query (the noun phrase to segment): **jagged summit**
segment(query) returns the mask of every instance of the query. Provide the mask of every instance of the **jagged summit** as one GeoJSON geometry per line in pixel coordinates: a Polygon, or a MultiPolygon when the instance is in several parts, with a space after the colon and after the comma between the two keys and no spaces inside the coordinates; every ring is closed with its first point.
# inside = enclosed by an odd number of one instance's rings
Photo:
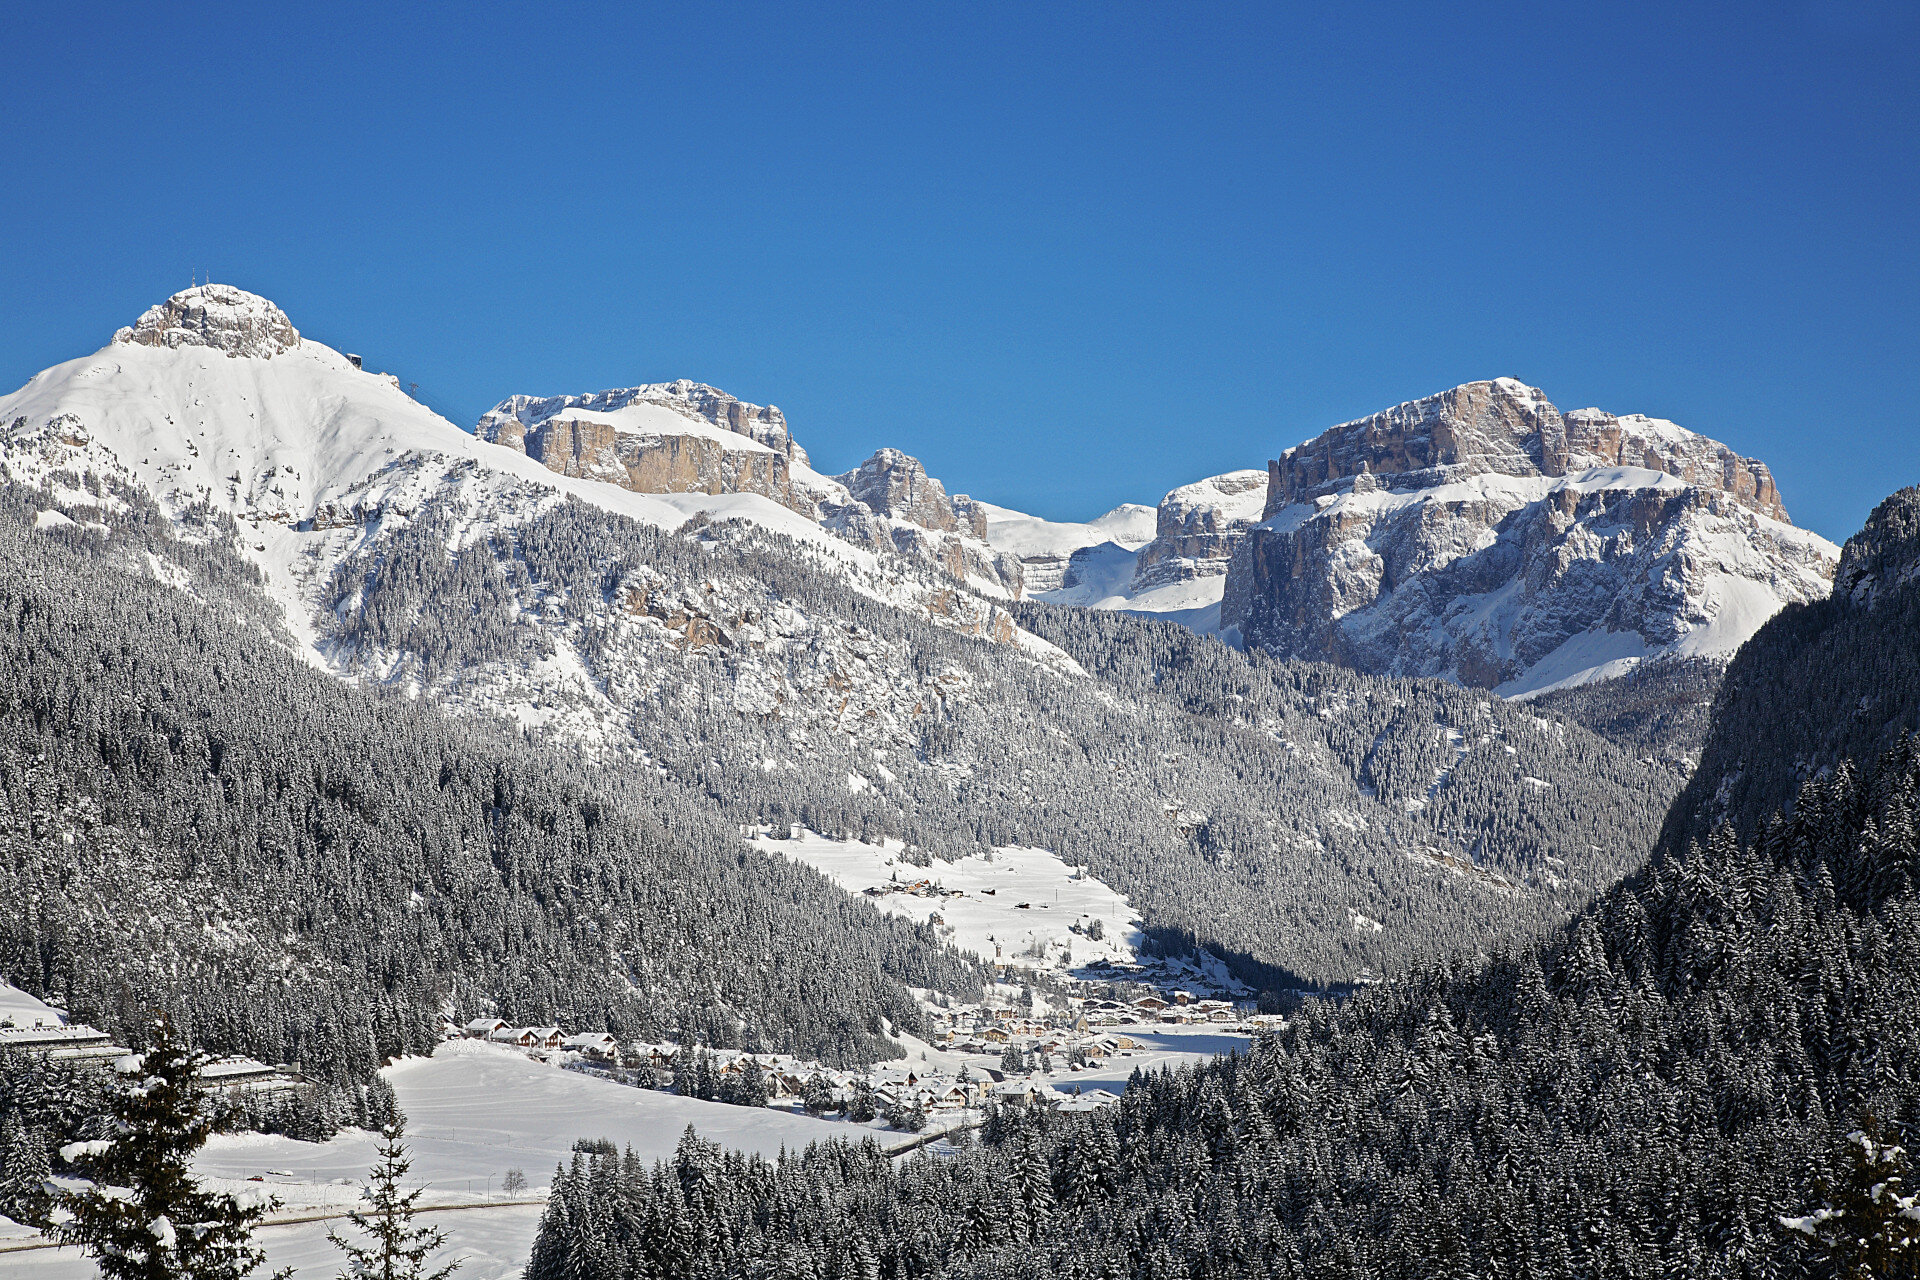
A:
{"type": "Polygon", "coordinates": [[[1724,491],[1752,510],[1783,523],[1790,523],[1769,468],[1758,460],[1740,456],[1725,445],[1667,421],[1639,415],[1615,415],[1593,407],[1562,413],[1540,389],[1508,377],[1469,383],[1333,427],[1270,462],[1266,517],[1350,487],[1353,476],[1393,477],[1390,488],[1426,488],[1474,476],[1561,477],[1603,467],[1629,467],[1670,475],[1689,485],[1724,491]]]}
{"type": "Polygon", "coordinates": [[[793,440],[780,408],[751,404],[713,386],[686,379],[580,394],[540,397],[518,394],[508,397],[483,416],[475,430],[483,439],[505,443],[519,433],[535,432],[546,422],[560,418],[574,420],[584,413],[616,416],[615,424],[633,432],[660,431],[663,423],[645,416],[645,408],[664,409],[689,421],[719,428],[782,454],[790,461],[805,465],[808,457],[793,440]]]}
{"type": "Polygon", "coordinates": [[[269,300],[229,285],[211,283],[183,290],[143,313],[133,326],[120,329],[115,335],[115,342],[176,349],[185,346],[202,346],[222,351],[229,357],[271,358],[298,346],[302,339],[284,312],[269,300]]]}
{"type": "Polygon", "coordinates": [[[1440,676],[1512,696],[1623,673],[1647,657],[1728,655],[1784,604],[1826,595],[1838,548],[1790,524],[1767,466],[1666,420],[1586,409],[1562,413],[1538,388],[1504,377],[1460,386],[1331,428],[1270,462],[1264,516],[1237,547],[1225,584],[1221,620],[1248,643],[1288,657],[1334,662],[1374,674],[1440,676]]]}
{"type": "Polygon", "coordinates": [[[1920,577],[1920,488],[1910,486],[1893,494],[1875,508],[1862,530],[1849,539],[1841,551],[1833,588],[1833,597],[1856,607],[1870,608],[1879,598],[1920,577]]]}

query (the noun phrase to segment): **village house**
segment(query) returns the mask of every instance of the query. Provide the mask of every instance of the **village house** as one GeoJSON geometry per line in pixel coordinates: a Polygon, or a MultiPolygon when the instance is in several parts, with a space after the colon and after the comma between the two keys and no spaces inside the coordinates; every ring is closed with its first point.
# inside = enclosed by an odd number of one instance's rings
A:
{"type": "Polygon", "coordinates": [[[600,1061],[610,1061],[618,1057],[618,1043],[614,1037],[604,1032],[588,1032],[566,1037],[560,1045],[562,1049],[578,1053],[600,1061]]]}
{"type": "Polygon", "coordinates": [[[0,1023],[0,1050],[10,1049],[37,1054],[51,1060],[70,1061],[112,1060],[129,1052],[126,1048],[112,1044],[107,1034],[87,1025],[38,1021],[23,1026],[10,1018],[6,1023],[0,1023]]]}
{"type": "Polygon", "coordinates": [[[271,1066],[246,1057],[230,1056],[209,1061],[200,1067],[196,1075],[203,1084],[227,1093],[249,1093],[272,1094],[289,1093],[302,1083],[298,1075],[286,1067],[271,1066]]]}

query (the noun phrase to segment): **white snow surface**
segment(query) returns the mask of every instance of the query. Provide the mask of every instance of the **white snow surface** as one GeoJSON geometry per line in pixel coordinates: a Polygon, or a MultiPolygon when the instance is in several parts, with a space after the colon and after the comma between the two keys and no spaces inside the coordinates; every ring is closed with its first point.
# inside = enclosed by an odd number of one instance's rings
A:
{"type": "Polygon", "coordinates": [[[1237,629],[1220,627],[1221,603],[1226,582],[1225,575],[1210,574],[1137,590],[1133,584],[1138,552],[1110,544],[1084,551],[1075,568],[1079,578],[1073,586],[1033,593],[1032,598],[1043,602],[1104,610],[1128,612],[1177,622],[1200,634],[1218,637],[1238,647],[1237,629]]]}
{"type": "Polygon", "coordinates": [[[890,890],[872,899],[881,910],[922,922],[938,914],[944,940],[989,962],[998,958],[1011,965],[1065,971],[1102,959],[1132,962],[1141,939],[1138,918],[1126,898],[1087,872],[1071,866],[1047,850],[1015,846],[995,847],[990,858],[977,854],[949,862],[934,859],[926,868],[904,860],[900,843],[870,844],[857,840],[838,840],[802,829],[791,838],[755,837],[755,845],[814,867],[852,894],[876,887],[890,890]],[[1084,932],[1095,918],[1101,922],[1104,937],[1097,942],[1069,928],[1078,922],[1084,932]],[[922,880],[947,892],[938,894],[910,893],[909,888],[922,880]]]}
{"type": "MultiPolygon", "coordinates": [[[[778,1109],[737,1107],[627,1086],[537,1062],[515,1049],[459,1039],[441,1044],[431,1058],[409,1058],[385,1069],[407,1118],[414,1184],[429,1186],[429,1200],[457,1201],[481,1197],[490,1174],[497,1194],[499,1178],[509,1167],[522,1169],[534,1194],[546,1187],[555,1164],[568,1159],[575,1138],[604,1137],[650,1161],[670,1155],[690,1123],[704,1136],[727,1147],[774,1156],[782,1146],[795,1147],[837,1136],[864,1137],[868,1129],[778,1109]]],[[[351,1129],[320,1145],[259,1134],[214,1136],[194,1163],[197,1172],[235,1191],[268,1169],[288,1170],[292,1177],[271,1178],[269,1188],[287,1206],[336,1204],[356,1193],[339,1179],[363,1179],[377,1143],[376,1135],[351,1129]]]]}
{"type": "Polygon", "coordinates": [[[1178,511],[1199,508],[1217,512],[1220,523],[1258,521],[1263,514],[1267,493],[1267,473],[1263,470],[1247,469],[1209,477],[1171,490],[1162,500],[1162,508],[1178,511]]]}
{"type": "Polygon", "coordinates": [[[65,1025],[66,1021],[64,1014],[6,982],[0,980],[0,1024],[10,1020],[19,1026],[50,1025],[65,1025]]]}
{"type": "MultiPolygon", "coordinates": [[[[569,1159],[575,1138],[606,1137],[650,1162],[670,1155],[688,1124],[725,1147],[766,1155],[843,1135],[857,1139],[875,1130],[780,1109],[742,1108],[628,1087],[533,1061],[514,1049],[471,1041],[441,1044],[432,1058],[410,1058],[384,1070],[408,1119],[408,1144],[413,1162],[407,1185],[425,1188],[424,1206],[485,1201],[490,1176],[495,1200],[505,1170],[519,1167],[529,1181],[524,1206],[447,1212],[431,1220],[451,1234],[451,1252],[470,1259],[460,1274],[470,1280],[501,1280],[519,1275],[538,1224],[539,1205],[556,1165],[569,1159]]],[[[265,1190],[281,1202],[280,1217],[351,1208],[374,1157],[377,1135],[348,1129],[326,1143],[306,1143],[275,1135],[215,1135],[194,1161],[194,1170],[207,1186],[236,1193],[265,1190]]],[[[272,1266],[299,1265],[302,1277],[332,1276],[342,1257],[324,1239],[329,1222],[262,1230],[272,1266]]],[[[37,1280],[92,1275],[92,1265],[65,1249],[0,1254],[0,1276],[37,1280]]]]}
{"type": "MultiPolygon", "coordinates": [[[[544,1206],[536,1201],[470,1210],[425,1212],[419,1222],[447,1231],[448,1247],[430,1257],[429,1267],[459,1258],[461,1280],[518,1280],[526,1265],[544,1206]]],[[[353,1237],[352,1225],[341,1219],[263,1226],[255,1238],[267,1255],[267,1265],[254,1274],[263,1277],[290,1266],[297,1280],[331,1280],[340,1273],[345,1256],[327,1240],[330,1229],[353,1237]]],[[[69,1247],[8,1252],[7,1220],[0,1218],[0,1276],[8,1280],[94,1280],[100,1274],[92,1260],[69,1247]]],[[[24,1238],[38,1238],[23,1227],[24,1238]]]]}
{"type": "Polygon", "coordinates": [[[1156,508],[1129,502],[1087,522],[1055,522],[975,499],[977,505],[987,514],[987,541],[996,549],[1024,557],[1053,556],[1065,558],[1080,548],[1108,542],[1132,550],[1152,540],[1155,534],[1156,508]]]}

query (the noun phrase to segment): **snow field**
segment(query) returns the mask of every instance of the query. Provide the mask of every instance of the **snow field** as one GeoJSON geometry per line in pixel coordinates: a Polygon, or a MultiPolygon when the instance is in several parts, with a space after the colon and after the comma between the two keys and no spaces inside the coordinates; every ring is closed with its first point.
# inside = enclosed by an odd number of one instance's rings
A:
{"type": "Polygon", "coordinates": [[[905,860],[897,842],[875,845],[855,840],[838,840],[805,830],[786,840],[763,834],[753,839],[755,846],[812,866],[853,894],[878,886],[889,891],[869,898],[882,910],[922,922],[939,915],[948,942],[986,961],[1001,960],[1012,966],[1067,971],[1100,959],[1132,963],[1140,939],[1138,918],[1123,895],[1047,850],[1009,846],[950,862],[935,860],[923,868],[905,860]],[[1097,942],[1084,935],[1093,920],[1099,920],[1104,937],[1097,942]],[[923,883],[946,893],[912,892],[910,887],[923,883]],[[1069,927],[1077,922],[1084,932],[1076,934],[1069,927]]]}
{"type": "Polygon", "coordinates": [[[57,1025],[66,1023],[62,1013],[0,979],[0,1022],[12,1020],[19,1025],[57,1025]]]}
{"type": "MultiPolygon", "coordinates": [[[[608,1138],[650,1162],[671,1155],[688,1124],[723,1146],[773,1157],[781,1150],[836,1137],[862,1138],[876,1130],[783,1110],[741,1108],[624,1086],[536,1062],[515,1050],[467,1040],[442,1044],[432,1058],[412,1058],[385,1069],[408,1119],[409,1186],[425,1188],[424,1205],[458,1205],[502,1199],[499,1182],[508,1168],[522,1169],[530,1187],[519,1198],[530,1203],[444,1211],[433,1222],[449,1234],[450,1252],[469,1259],[460,1274],[473,1280],[518,1277],[537,1227],[540,1203],[555,1166],[570,1159],[576,1138],[608,1138]]],[[[280,1219],[341,1211],[358,1201],[358,1188],[374,1158],[376,1135],[348,1129],[326,1143],[307,1143],[276,1135],[217,1135],[195,1160],[195,1169],[208,1186],[229,1191],[266,1190],[281,1201],[280,1219]]],[[[295,1265],[302,1279],[334,1276],[342,1258],[324,1239],[332,1221],[268,1227],[260,1235],[273,1267],[295,1265]]],[[[10,1280],[62,1280],[95,1275],[93,1264],[69,1249],[0,1252],[0,1276],[10,1280]]],[[[0,1218],[0,1251],[34,1234],[0,1218]]]]}

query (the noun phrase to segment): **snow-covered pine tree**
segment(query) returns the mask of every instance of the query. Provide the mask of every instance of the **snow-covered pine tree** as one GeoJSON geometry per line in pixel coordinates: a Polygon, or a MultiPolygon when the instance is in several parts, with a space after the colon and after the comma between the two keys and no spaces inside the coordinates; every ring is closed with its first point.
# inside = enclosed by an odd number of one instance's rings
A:
{"type": "Polygon", "coordinates": [[[1812,1251],[1821,1254],[1828,1269],[1834,1276],[1920,1277],[1920,1194],[1911,1193],[1907,1154],[1902,1145],[1882,1141],[1881,1125],[1871,1117],[1861,1128],[1848,1134],[1846,1142],[1851,1163],[1850,1178],[1824,1188],[1826,1204],[1802,1217],[1780,1216],[1780,1226],[1805,1235],[1812,1251]]]}
{"type": "Polygon", "coordinates": [[[358,1245],[332,1230],[327,1238],[348,1257],[339,1280],[445,1280],[461,1265],[458,1259],[436,1270],[428,1270],[427,1258],[445,1245],[445,1233],[437,1228],[415,1225],[414,1219],[421,1190],[403,1191],[401,1185],[411,1165],[404,1142],[404,1115],[396,1111],[381,1131],[381,1144],[362,1195],[370,1207],[347,1214],[353,1227],[371,1240],[358,1245]]]}
{"type": "Polygon", "coordinates": [[[0,1212],[21,1222],[38,1223],[43,1219],[48,1203],[47,1181],[51,1173],[43,1134],[11,1116],[0,1128],[0,1212]]]}
{"type": "Polygon", "coordinates": [[[60,1156],[85,1172],[93,1183],[88,1189],[63,1195],[51,1214],[51,1235],[92,1255],[105,1280],[242,1280],[266,1261],[251,1232],[273,1201],[260,1197],[206,1191],[189,1172],[189,1161],[212,1131],[216,1110],[196,1077],[207,1056],[189,1048],[164,1018],[153,1023],[151,1047],[117,1061],[114,1068],[124,1079],[112,1098],[110,1138],[63,1146],[60,1156]]]}
{"type": "Polygon", "coordinates": [[[820,1072],[816,1071],[805,1082],[802,1095],[804,1109],[809,1115],[820,1116],[833,1109],[834,1097],[830,1083],[820,1072]]]}

